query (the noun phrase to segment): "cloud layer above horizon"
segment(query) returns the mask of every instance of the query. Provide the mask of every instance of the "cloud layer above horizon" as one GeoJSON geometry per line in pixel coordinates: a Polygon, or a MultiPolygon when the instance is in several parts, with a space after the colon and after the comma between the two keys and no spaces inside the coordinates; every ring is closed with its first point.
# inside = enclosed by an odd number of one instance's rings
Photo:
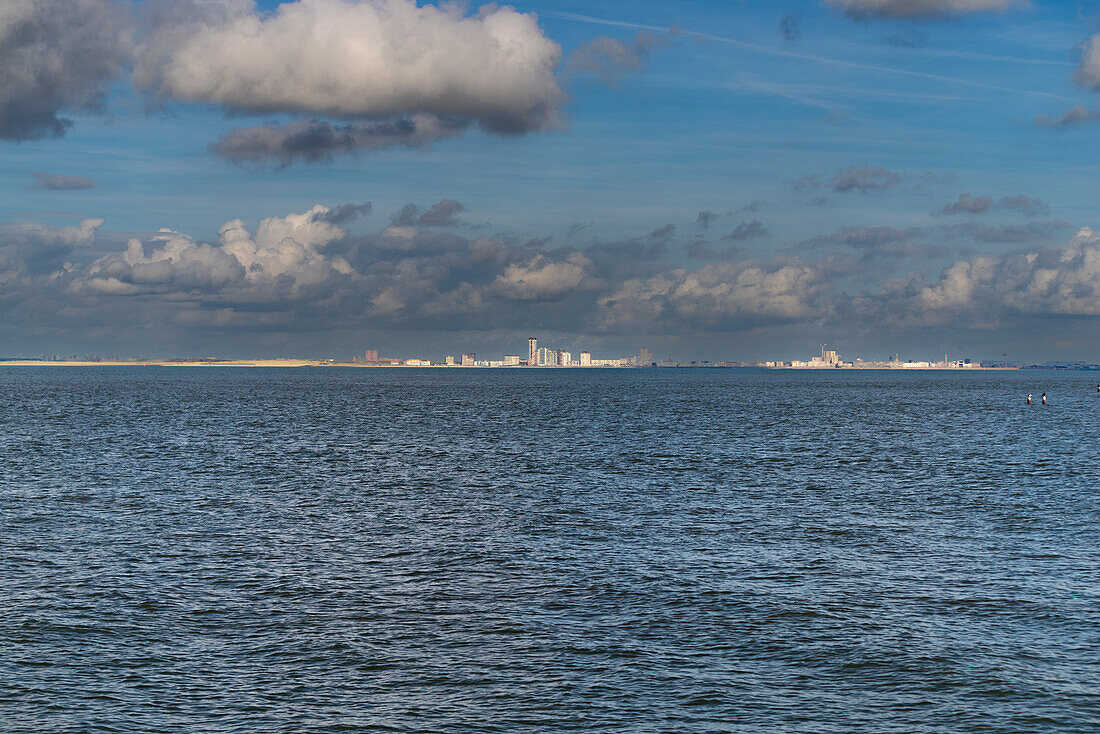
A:
{"type": "Polygon", "coordinates": [[[454,215],[465,207],[453,199],[425,207],[410,205],[395,213],[382,229],[354,235],[343,225],[370,214],[370,205],[315,206],[303,212],[265,218],[252,230],[238,218],[225,223],[212,243],[166,228],[98,257],[83,256],[101,234],[103,219],[88,219],[73,227],[23,226],[0,231],[0,276],[6,307],[37,328],[52,330],[108,323],[121,334],[153,330],[246,335],[271,330],[291,332],[362,327],[418,331],[449,330],[521,331],[535,324],[559,333],[625,336],[694,333],[745,333],[762,328],[813,327],[886,333],[939,328],[996,330],[1037,318],[1092,319],[1100,315],[1100,234],[1086,227],[1059,244],[1051,239],[1056,228],[1031,228],[1004,254],[970,254],[960,241],[980,241],[996,229],[862,227],[817,236],[787,253],[764,257],[743,252],[687,267],[677,254],[700,240],[675,238],[675,228],[616,242],[592,241],[583,246],[555,245],[552,239],[516,242],[500,236],[465,234],[454,215]],[[880,276],[878,287],[852,289],[852,277],[880,276]],[[922,276],[918,273],[937,261],[945,263],[922,276]]]}

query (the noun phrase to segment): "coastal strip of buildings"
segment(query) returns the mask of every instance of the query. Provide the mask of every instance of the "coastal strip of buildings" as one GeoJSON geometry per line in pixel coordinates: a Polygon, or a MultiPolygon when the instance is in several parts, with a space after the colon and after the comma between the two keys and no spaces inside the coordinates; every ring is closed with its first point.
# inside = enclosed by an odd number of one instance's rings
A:
{"type": "MultiPolygon", "coordinates": [[[[925,370],[962,369],[990,369],[994,366],[985,366],[968,358],[951,360],[945,354],[942,361],[919,361],[913,360],[903,361],[896,355],[887,361],[867,361],[859,358],[849,361],[844,360],[837,351],[828,349],[828,345],[822,343],[820,355],[812,357],[807,361],[795,360],[788,362],[767,362],[762,366],[774,368],[801,369],[921,369],[925,370]]],[[[999,370],[1007,367],[998,366],[999,370]]]]}
{"type": "Polygon", "coordinates": [[[984,365],[968,358],[951,360],[946,354],[942,361],[903,361],[897,355],[886,361],[856,359],[846,360],[836,351],[822,343],[820,354],[807,360],[742,362],[738,361],[701,361],[681,362],[670,359],[655,361],[648,348],[643,346],[638,355],[607,359],[596,359],[587,351],[581,351],[576,357],[569,351],[540,346],[537,337],[529,337],[525,358],[518,354],[504,355],[503,359],[479,359],[476,353],[465,353],[459,356],[447,356],[442,363],[422,358],[379,358],[377,349],[368,349],[362,358],[356,357],[352,362],[372,366],[391,366],[502,367],[613,368],[664,367],[756,368],[775,369],[918,369],[931,370],[954,369],[1016,369],[1015,365],[992,364],[984,365]]]}
{"type": "Polygon", "coordinates": [[[379,357],[378,349],[367,349],[362,357],[354,357],[351,363],[369,366],[406,366],[421,367],[434,366],[457,367],[534,367],[613,368],[648,366],[644,361],[649,359],[649,351],[644,347],[638,356],[603,359],[594,358],[588,350],[579,352],[576,356],[570,351],[543,346],[539,346],[537,337],[529,337],[525,357],[519,354],[505,354],[502,359],[479,359],[476,352],[464,353],[458,356],[449,355],[441,362],[419,357],[405,358],[391,358],[379,357]]]}
{"type": "Polygon", "coordinates": [[[506,354],[500,359],[482,359],[475,352],[446,356],[442,362],[420,357],[385,357],[376,349],[367,349],[350,360],[331,358],[291,358],[253,359],[197,358],[153,359],[142,356],[129,358],[92,355],[63,357],[58,355],[31,357],[0,357],[0,367],[39,366],[170,366],[311,367],[337,366],[372,367],[556,368],[733,368],[784,369],[951,370],[1026,369],[1048,369],[1082,371],[1100,371],[1100,364],[1072,361],[1031,364],[1003,361],[981,362],[969,359],[951,359],[946,355],[940,360],[903,360],[896,355],[885,361],[843,358],[838,352],[822,343],[819,354],[805,360],[777,361],[675,361],[670,357],[657,361],[644,345],[636,356],[597,359],[586,349],[575,355],[570,351],[540,345],[537,337],[530,337],[526,345],[526,354],[506,354]]]}

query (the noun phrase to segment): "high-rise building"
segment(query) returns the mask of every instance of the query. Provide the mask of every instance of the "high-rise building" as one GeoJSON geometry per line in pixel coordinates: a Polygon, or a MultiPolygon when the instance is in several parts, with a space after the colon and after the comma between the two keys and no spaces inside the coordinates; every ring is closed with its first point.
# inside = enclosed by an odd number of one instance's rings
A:
{"type": "Polygon", "coordinates": [[[476,361],[476,353],[467,353],[462,355],[461,362],[462,366],[474,366],[476,361]]]}
{"type": "Polygon", "coordinates": [[[579,359],[579,363],[581,367],[590,367],[592,362],[591,356],[590,352],[586,351],[581,351],[579,359]]]}
{"type": "Polygon", "coordinates": [[[530,366],[534,366],[539,364],[538,357],[538,343],[536,337],[530,337],[528,341],[529,350],[528,353],[528,360],[527,364],[530,366]]]}
{"type": "Polygon", "coordinates": [[[520,363],[520,355],[505,355],[503,362],[503,366],[518,366],[520,363]]]}
{"type": "Polygon", "coordinates": [[[555,366],[555,352],[545,347],[537,348],[536,364],[540,366],[555,366]]]}
{"type": "Polygon", "coordinates": [[[378,349],[366,349],[365,352],[364,361],[368,363],[377,363],[379,360],[378,353],[378,349]]]}
{"type": "Polygon", "coordinates": [[[455,365],[455,358],[451,355],[447,355],[445,358],[445,365],[446,365],[450,366],[455,365]]]}
{"type": "Polygon", "coordinates": [[[571,353],[567,351],[559,350],[556,353],[556,364],[559,366],[569,366],[572,359],[571,353]]]}

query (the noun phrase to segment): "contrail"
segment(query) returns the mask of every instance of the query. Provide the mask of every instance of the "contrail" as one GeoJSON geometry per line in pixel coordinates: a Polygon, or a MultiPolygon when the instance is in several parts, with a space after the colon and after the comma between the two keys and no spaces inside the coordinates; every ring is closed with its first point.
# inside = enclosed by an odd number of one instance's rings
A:
{"type": "Polygon", "coordinates": [[[542,14],[549,16],[580,22],[674,34],[680,33],[684,35],[735,46],[762,54],[829,64],[855,69],[927,79],[1001,92],[1041,97],[1073,102],[1079,100],[1054,93],[1006,87],[953,77],[892,67],[854,62],[829,57],[773,48],[724,36],[675,28],[606,19],[580,14],[550,11],[542,14]]]}

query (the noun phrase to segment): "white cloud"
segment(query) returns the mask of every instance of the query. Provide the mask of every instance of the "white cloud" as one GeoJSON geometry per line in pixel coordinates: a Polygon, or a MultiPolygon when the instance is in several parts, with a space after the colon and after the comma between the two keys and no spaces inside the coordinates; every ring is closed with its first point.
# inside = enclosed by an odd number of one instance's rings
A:
{"type": "Polygon", "coordinates": [[[418,6],[414,0],[296,0],[279,5],[273,14],[261,14],[252,3],[221,3],[216,17],[197,20],[189,29],[168,32],[149,48],[138,77],[165,97],[256,113],[295,113],[361,120],[423,115],[473,121],[490,131],[514,134],[558,125],[564,95],[554,75],[562,50],[541,32],[535,16],[491,4],[468,16],[458,4],[418,6]]]}
{"type": "Polygon", "coordinates": [[[520,300],[543,300],[558,297],[578,287],[587,275],[592,263],[589,259],[578,253],[574,253],[562,261],[554,262],[541,255],[526,264],[511,264],[496,279],[497,291],[505,297],[520,300]]]}
{"type": "Polygon", "coordinates": [[[960,260],[945,268],[936,280],[927,283],[917,281],[885,287],[877,294],[856,299],[856,311],[862,316],[876,319],[888,325],[924,327],[947,324],[962,326],[981,324],[999,326],[1016,318],[1089,317],[1100,316],[1100,234],[1085,227],[1066,244],[1017,253],[960,260]]]}
{"type": "MultiPolygon", "coordinates": [[[[1033,314],[1100,315],[1100,234],[1087,227],[1081,230],[1066,246],[1029,253],[1025,258],[1026,268],[1021,265],[1016,288],[1007,290],[1006,305],[1023,312],[1033,314]]],[[[1011,272],[1006,279],[1011,283],[1011,272]]]]}
{"type": "MultiPolygon", "coordinates": [[[[1083,54],[1075,75],[1076,82],[1084,87],[1094,90],[1100,90],[1100,34],[1091,37],[1083,46],[1083,54]]],[[[1065,125],[1096,118],[1096,114],[1089,111],[1081,105],[1077,105],[1062,116],[1056,120],[1043,122],[1046,118],[1040,118],[1040,124],[1065,125]]]]}
{"type": "Polygon", "coordinates": [[[198,242],[186,234],[163,229],[146,244],[135,238],[129,241],[125,253],[103,257],[91,264],[86,273],[72,285],[74,291],[107,294],[126,294],[144,292],[171,292],[226,295],[239,298],[298,297],[307,287],[322,285],[331,279],[352,275],[354,271],[343,257],[325,257],[317,248],[344,236],[347,231],[322,219],[330,210],[318,205],[303,213],[263,219],[257,227],[255,236],[251,235],[241,220],[231,220],[220,227],[218,245],[198,242]]]}
{"type": "Polygon", "coordinates": [[[616,291],[600,299],[598,321],[605,330],[627,330],[664,323],[666,328],[723,328],[750,323],[773,323],[825,317],[828,309],[819,302],[830,286],[821,268],[796,261],[764,263],[744,261],[739,263],[707,265],[693,271],[677,270],[650,278],[629,280],[619,286],[616,291]]]}

